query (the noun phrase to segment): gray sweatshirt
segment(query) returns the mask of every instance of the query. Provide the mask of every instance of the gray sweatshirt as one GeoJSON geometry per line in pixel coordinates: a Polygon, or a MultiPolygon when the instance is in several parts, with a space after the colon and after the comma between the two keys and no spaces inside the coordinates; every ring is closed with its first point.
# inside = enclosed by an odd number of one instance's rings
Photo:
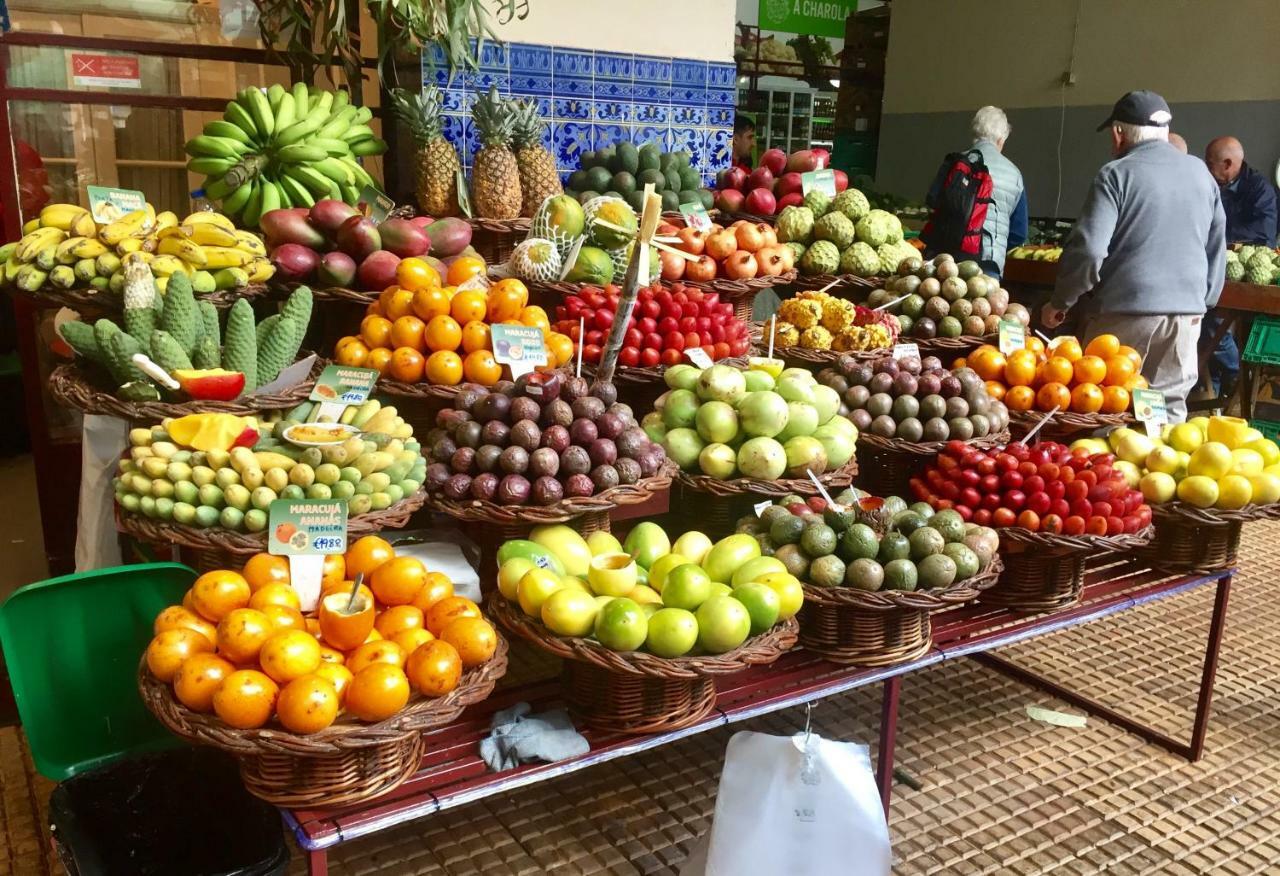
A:
{"type": "Polygon", "coordinates": [[[1164,141],[1146,141],[1131,148],[1125,155],[1104,165],[1095,178],[1080,215],[1062,252],[1052,306],[1065,310],[1091,289],[1097,312],[1153,315],[1200,314],[1217,303],[1225,278],[1225,216],[1217,186],[1201,160],[1184,155],[1164,141]]]}

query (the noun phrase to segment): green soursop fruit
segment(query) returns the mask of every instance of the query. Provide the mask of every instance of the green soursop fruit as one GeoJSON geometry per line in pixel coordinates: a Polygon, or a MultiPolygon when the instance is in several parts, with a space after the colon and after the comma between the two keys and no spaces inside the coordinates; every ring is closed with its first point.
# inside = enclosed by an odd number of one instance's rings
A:
{"type": "Polygon", "coordinates": [[[792,250],[794,258],[794,262],[797,266],[805,254],[807,250],[806,244],[798,241],[789,241],[784,244],[792,250]]]}
{"type": "Polygon", "coordinates": [[[1268,251],[1264,248],[1258,247],[1245,263],[1249,269],[1257,268],[1272,269],[1273,263],[1268,251]]]}
{"type": "Polygon", "coordinates": [[[583,246],[565,280],[570,282],[589,283],[595,285],[603,285],[612,281],[614,274],[612,260],[608,252],[597,247],[591,246],[583,246]]]}
{"type": "Polygon", "coordinates": [[[815,217],[814,212],[807,207],[793,205],[784,208],[778,217],[776,224],[777,239],[784,243],[796,242],[806,245],[812,241],[814,231],[815,217]]]}
{"type": "Polygon", "coordinates": [[[853,274],[860,277],[874,277],[880,269],[881,261],[874,248],[865,243],[855,242],[842,253],[839,268],[841,274],[853,274]]]}
{"type": "Polygon", "coordinates": [[[555,282],[559,280],[563,265],[561,255],[555,243],[550,239],[539,237],[529,237],[516,246],[511,257],[511,268],[518,277],[526,281],[555,282]]]}
{"type": "Polygon", "coordinates": [[[817,190],[813,190],[804,196],[803,205],[811,210],[815,217],[820,217],[827,213],[831,207],[831,198],[822,192],[817,190]]]}
{"type": "Polygon", "coordinates": [[[891,242],[896,226],[898,239],[901,239],[901,225],[894,215],[883,210],[873,209],[856,223],[855,230],[857,239],[874,247],[891,242]]]}
{"type": "Polygon", "coordinates": [[[1257,262],[1251,262],[1245,276],[1245,282],[1258,285],[1266,285],[1271,283],[1273,274],[1273,270],[1269,263],[1265,265],[1257,262]]]}
{"type": "Polygon", "coordinates": [[[850,221],[855,223],[864,217],[871,209],[867,197],[860,191],[852,187],[836,195],[831,204],[831,209],[839,212],[846,216],[850,221]]]}
{"type": "Polygon", "coordinates": [[[635,211],[621,198],[602,196],[589,201],[583,206],[584,218],[590,242],[603,249],[616,249],[624,246],[635,237],[638,230],[638,219],[635,211]],[[599,224],[602,220],[625,230],[621,231],[599,224]]]}
{"type": "Polygon", "coordinates": [[[890,276],[896,273],[899,265],[907,256],[901,248],[900,244],[885,243],[875,249],[879,264],[879,273],[884,276],[890,276]]]}
{"type": "Polygon", "coordinates": [[[814,235],[818,240],[832,241],[840,251],[848,248],[854,240],[854,224],[842,212],[832,211],[818,218],[814,224],[814,235]]]}
{"type": "Polygon", "coordinates": [[[904,230],[900,220],[895,214],[890,214],[891,223],[890,224],[890,234],[887,242],[892,243],[901,243],[904,239],[904,230]]]}
{"type": "Polygon", "coordinates": [[[565,255],[578,236],[582,235],[585,227],[585,215],[582,205],[572,196],[562,194],[550,196],[545,199],[533,218],[531,226],[530,237],[551,240],[561,256],[565,255]]]}
{"type": "Polygon", "coordinates": [[[1228,281],[1237,282],[1242,281],[1246,274],[1246,270],[1243,264],[1237,259],[1235,260],[1229,260],[1226,265],[1226,277],[1228,281]]]}
{"type": "Polygon", "coordinates": [[[807,276],[836,274],[840,261],[840,251],[832,241],[821,240],[816,242],[806,250],[798,265],[800,272],[807,276]]]}

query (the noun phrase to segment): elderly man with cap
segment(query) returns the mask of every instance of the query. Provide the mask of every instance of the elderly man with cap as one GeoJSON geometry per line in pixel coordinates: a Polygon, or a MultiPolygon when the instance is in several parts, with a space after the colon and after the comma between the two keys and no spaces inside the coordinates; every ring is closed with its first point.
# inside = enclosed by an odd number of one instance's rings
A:
{"type": "Polygon", "coordinates": [[[1051,329],[1061,324],[1070,308],[1087,292],[1093,295],[1083,335],[1113,334],[1143,355],[1143,371],[1152,388],[1164,393],[1171,422],[1185,420],[1187,394],[1197,380],[1196,344],[1205,310],[1217,302],[1225,277],[1225,217],[1218,188],[1201,162],[1177,151],[1167,141],[1171,112],[1163,98],[1151,91],[1135,91],[1121,98],[1098,130],[1109,129],[1114,159],[1099,170],[1062,254],[1055,291],[1041,313],[1042,322],[1051,329]]]}

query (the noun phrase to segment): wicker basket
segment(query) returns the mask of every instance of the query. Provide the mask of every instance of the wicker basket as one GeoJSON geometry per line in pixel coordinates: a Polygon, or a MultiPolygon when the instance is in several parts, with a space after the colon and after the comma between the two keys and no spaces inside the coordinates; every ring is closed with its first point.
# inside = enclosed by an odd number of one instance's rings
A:
{"type": "Polygon", "coordinates": [[[1154,531],[1151,526],[1138,533],[1111,536],[1083,535],[1075,536],[1030,531],[1019,527],[998,529],[1004,569],[995,586],[984,592],[979,600],[983,603],[1025,612],[1041,612],[1059,609],[1078,603],[1083,590],[1085,561],[1092,555],[1105,552],[1123,553],[1137,551],[1151,540],[1154,531]]]}
{"type": "Polygon", "coordinates": [[[865,591],[847,587],[820,587],[804,584],[805,601],[800,614],[800,643],[806,649],[836,663],[866,666],[886,666],[915,659],[926,653],[932,646],[930,612],[971,602],[983,591],[994,585],[1003,567],[998,555],[985,570],[975,576],[940,590],[904,591],[893,590],[865,591]]]}
{"type": "MultiPolygon", "coordinates": [[[[52,286],[45,286],[33,292],[27,292],[15,286],[8,286],[7,291],[30,301],[38,307],[54,309],[65,307],[79,311],[85,308],[111,314],[120,314],[124,308],[122,295],[110,292],[100,292],[91,288],[60,289],[52,286]]],[[[210,293],[196,293],[196,300],[209,300],[216,308],[226,309],[242,298],[252,300],[268,300],[276,296],[276,290],[267,284],[252,284],[243,288],[220,290],[210,293]]]]}
{"type": "Polygon", "coordinates": [[[571,712],[584,724],[602,732],[624,734],[655,733],[686,728],[704,719],[714,708],[716,697],[713,676],[738,672],[755,665],[769,665],[795,644],[799,627],[794,617],[751,639],[738,648],[724,654],[667,659],[643,652],[614,652],[591,639],[556,636],[500,598],[489,607],[494,618],[510,632],[564,661],[561,679],[564,698],[571,712]]]}
{"type": "MultiPolygon", "coordinates": [[[[730,496],[749,495],[778,498],[793,494],[804,496],[820,495],[818,489],[809,478],[782,478],[768,481],[746,477],[742,477],[725,480],[681,471],[675,477],[685,491],[698,493],[721,498],[730,496]]],[[[844,467],[818,475],[818,480],[828,492],[844,489],[850,485],[858,471],[857,460],[850,460],[844,467]]]]}
{"type": "MultiPolygon", "coordinates": [[[[946,441],[910,442],[864,432],[858,435],[858,455],[860,463],[856,486],[876,496],[908,496],[909,480],[918,474],[926,463],[933,460],[946,445],[946,441]]],[[[1010,439],[1008,430],[996,434],[964,441],[968,445],[984,450],[1004,446],[1010,439]]]]}
{"type": "Polygon", "coordinates": [[[1170,571],[1207,573],[1237,566],[1239,543],[1243,524],[1251,521],[1280,518],[1280,503],[1267,505],[1252,505],[1233,510],[1201,509],[1182,502],[1152,505],[1154,537],[1149,544],[1139,549],[1138,556],[1151,566],[1170,571]]]}
{"type": "Polygon", "coordinates": [[[518,218],[510,220],[501,220],[472,218],[467,220],[472,228],[471,245],[489,265],[505,264],[509,259],[516,245],[525,238],[530,229],[532,221],[530,218],[518,218]]]}
{"type": "MultiPolygon", "coordinates": [[[[127,512],[116,506],[117,529],[142,542],[169,548],[175,546],[190,553],[194,565],[201,571],[223,568],[241,568],[249,556],[267,551],[267,532],[244,533],[218,528],[203,529],[127,512]]],[[[422,507],[427,497],[425,491],[420,490],[414,495],[407,497],[385,509],[353,516],[348,519],[347,532],[349,539],[374,534],[389,528],[401,528],[407,524],[411,515],[422,507]]]]}
{"type": "Polygon", "coordinates": [[[130,402],[118,398],[93,374],[78,363],[58,366],[50,375],[48,387],[51,395],[62,405],[85,413],[116,417],[133,423],[153,424],[169,417],[179,417],[196,413],[224,413],[240,415],[252,415],[268,411],[291,409],[309,398],[315,380],[328,362],[317,358],[307,378],[279,393],[246,395],[231,401],[206,400],[182,402],[130,402]]]}
{"type": "MultiPolygon", "coordinates": [[[[1078,413],[1058,410],[1036,434],[1037,440],[1069,441],[1104,429],[1109,430],[1135,421],[1127,414],[1078,413]]],[[[1044,420],[1047,414],[1039,411],[1010,411],[1010,430],[1015,440],[1027,434],[1044,420]]]]}
{"type": "Polygon", "coordinates": [[[343,806],[376,797],[398,786],[418,769],[423,753],[423,732],[455,721],[466,706],[485,700],[507,669],[508,644],[499,634],[497,651],[489,661],[464,673],[456,689],[439,698],[415,698],[395,716],[377,724],[363,724],[346,715],[326,729],[312,735],[299,735],[271,727],[243,731],[228,726],[215,716],[192,711],[176,700],[170,687],[150,675],[144,656],[138,671],[139,692],[145,705],[168,730],[185,739],[224,750],[237,758],[245,787],[254,795],[277,806],[308,808],[343,806]]]}
{"type": "Polygon", "coordinates": [[[840,293],[845,290],[865,297],[865,293],[883,287],[886,277],[863,277],[852,274],[826,275],[817,275],[807,276],[798,274],[791,282],[791,287],[798,291],[822,290],[829,286],[828,292],[835,297],[843,297],[840,293]],[[830,286],[834,281],[838,285],[830,286]]]}
{"type": "Polygon", "coordinates": [[[957,357],[964,356],[973,350],[984,344],[996,344],[999,336],[994,335],[976,336],[962,335],[954,338],[940,338],[922,339],[910,337],[899,338],[901,343],[913,342],[917,344],[921,356],[936,356],[945,361],[947,357],[957,357]]]}

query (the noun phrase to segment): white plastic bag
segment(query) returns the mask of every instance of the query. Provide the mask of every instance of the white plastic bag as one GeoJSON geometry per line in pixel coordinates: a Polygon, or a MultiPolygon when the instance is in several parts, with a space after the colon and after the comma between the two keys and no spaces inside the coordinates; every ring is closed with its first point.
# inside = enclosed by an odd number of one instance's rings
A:
{"type": "Polygon", "coordinates": [[[77,522],[77,535],[75,558],[77,573],[120,565],[122,561],[114,516],[114,494],[112,483],[123,448],[127,446],[128,423],[112,416],[84,415],[83,420],[82,451],[82,467],[77,522]]]}
{"type": "Polygon", "coordinates": [[[681,876],[847,876],[886,876],[890,873],[891,855],[888,831],[866,746],[822,739],[816,734],[782,737],[753,732],[738,732],[729,741],[712,826],[681,869],[681,876]]]}

